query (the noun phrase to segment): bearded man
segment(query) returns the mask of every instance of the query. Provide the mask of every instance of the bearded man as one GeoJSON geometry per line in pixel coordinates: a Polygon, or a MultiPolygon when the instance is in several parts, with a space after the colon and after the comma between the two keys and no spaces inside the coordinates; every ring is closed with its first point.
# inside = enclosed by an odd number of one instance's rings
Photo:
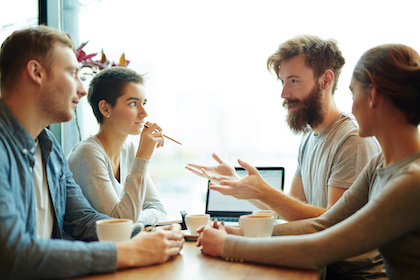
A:
{"type": "MultiPolygon", "coordinates": [[[[374,138],[359,138],[357,126],[348,115],[340,111],[335,103],[333,94],[337,87],[338,78],[345,60],[335,41],[331,39],[323,40],[313,35],[301,35],[286,41],[280,45],[277,51],[268,58],[267,67],[275,72],[283,87],[281,96],[284,100],[283,106],[288,109],[287,122],[293,132],[303,134],[298,154],[298,163],[289,194],[279,191],[263,180],[257,170],[244,161],[239,160],[239,164],[249,172],[248,176],[241,178],[236,174],[234,168],[214,154],[214,158],[220,165],[209,167],[190,163],[185,168],[199,175],[221,184],[210,183],[210,188],[226,195],[231,195],[239,199],[248,199],[261,208],[273,209],[285,220],[291,221],[311,218],[320,216],[333,206],[354,181],[367,163],[380,149],[374,138]]],[[[385,275],[380,255],[375,251],[359,258],[338,263],[329,272],[339,273],[342,279],[363,279],[367,277],[379,278],[385,275]]],[[[227,233],[241,234],[240,230],[226,226],[227,233]]]]}

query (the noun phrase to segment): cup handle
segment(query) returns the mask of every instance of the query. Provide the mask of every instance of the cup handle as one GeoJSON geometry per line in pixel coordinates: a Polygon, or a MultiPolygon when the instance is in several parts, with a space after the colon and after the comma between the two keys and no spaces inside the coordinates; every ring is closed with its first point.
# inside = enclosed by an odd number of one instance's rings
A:
{"type": "Polygon", "coordinates": [[[141,229],[140,233],[141,232],[145,231],[144,230],[144,225],[141,223],[134,223],[132,226],[132,230],[133,232],[136,227],[140,227],[141,229]]]}

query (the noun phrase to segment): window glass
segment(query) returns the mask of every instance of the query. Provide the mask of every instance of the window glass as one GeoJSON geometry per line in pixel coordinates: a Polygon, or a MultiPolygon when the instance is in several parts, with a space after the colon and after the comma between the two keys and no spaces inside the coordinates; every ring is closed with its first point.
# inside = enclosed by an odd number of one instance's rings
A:
{"type": "MultiPolygon", "coordinates": [[[[365,50],[379,44],[397,42],[409,45],[419,50],[419,37],[408,31],[418,25],[416,16],[407,16],[406,10],[416,10],[416,1],[385,2],[381,1],[357,1],[346,2],[326,1],[321,5],[316,1],[241,1],[237,0],[195,1],[84,0],[78,2],[76,17],[64,18],[64,22],[78,20],[77,43],[89,41],[85,48],[86,53],[99,52],[103,49],[109,60],[118,62],[122,52],[130,62],[129,67],[146,75],[149,121],[158,123],[167,135],[181,142],[182,146],[166,140],[164,147],[156,150],[152,158],[149,170],[167,208],[169,219],[179,219],[179,211],[183,209],[190,213],[204,212],[207,181],[188,172],[184,167],[187,163],[215,164],[210,155],[215,152],[235,166],[239,157],[255,166],[284,166],[286,171],[285,190],[289,190],[296,166],[296,157],[301,136],[291,133],[285,122],[286,111],[282,107],[281,84],[266,68],[267,57],[273,53],[281,42],[300,34],[313,34],[323,38],[333,38],[337,40],[346,60],[335,95],[336,102],[341,110],[351,112],[351,96],[348,88],[353,68],[358,59],[365,50]]],[[[97,133],[97,125],[85,98],[78,111],[78,121],[82,139],[97,133]]],[[[139,136],[128,138],[137,144],[139,136]]]]}
{"type": "Polygon", "coordinates": [[[18,0],[14,1],[0,1],[0,44],[10,35],[16,30],[26,27],[32,26],[36,26],[38,23],[38,0],[18,0]]]}

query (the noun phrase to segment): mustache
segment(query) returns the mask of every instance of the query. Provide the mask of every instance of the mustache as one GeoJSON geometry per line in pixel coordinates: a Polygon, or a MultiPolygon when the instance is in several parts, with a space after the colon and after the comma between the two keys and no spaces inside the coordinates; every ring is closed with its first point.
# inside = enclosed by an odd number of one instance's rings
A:
{"type": "Polygon", "coordinates": [[[283,101],[283,105],[282,106],[287,108],[289,106],[294,106],[298,105],[302,103],[303,102],[297,99],[286,99],[283,101]]]}

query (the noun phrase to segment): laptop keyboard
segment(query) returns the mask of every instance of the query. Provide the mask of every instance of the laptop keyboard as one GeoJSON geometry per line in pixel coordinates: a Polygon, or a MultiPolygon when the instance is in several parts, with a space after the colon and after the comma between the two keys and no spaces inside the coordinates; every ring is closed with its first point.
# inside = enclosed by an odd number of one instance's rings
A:
{"type": "Polygon", "coordinates": [[[239,217],[215,217],[213,216],[212,218],[213,220],[216,219],[220,222],[220,221],[229,222],[238,222],[239,217]]]}

